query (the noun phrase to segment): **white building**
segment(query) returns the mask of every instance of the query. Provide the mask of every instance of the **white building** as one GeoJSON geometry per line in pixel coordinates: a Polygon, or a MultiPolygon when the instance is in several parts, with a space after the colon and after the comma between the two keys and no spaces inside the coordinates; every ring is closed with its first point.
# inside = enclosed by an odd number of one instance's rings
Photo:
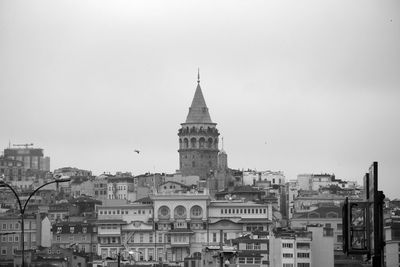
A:
{"type": "Polygon", "coordinates": [[[295,267],[312,267],[312,232],[306,231],[296,231],[288,229],[276,229],[270,236],[270,266],[295,267]]]}
{"type": "Polygon", "coordinates": [[[267,181],[272,185],[280,185],[285,184],[285,177],[283,172],[281,171],[269,171],[271,170],[264,171],[260,171],[251,170],[247,171],[243,171],[243,184],[246,185],[252,185],[256,183],[256,182],[267,181]]]}
{"type": "Polygon", "coordinates": [[[157,257],[166,262],[174,262],[183,265],[184,258],[189,257],[199,257],[203,248],[207,241],[207,208],[210,198],[208,191],[206,190],[203,192],[198,192],[156,193],[150,197],[154,203],[154,217],[156,240],[155,246],[157,249],[157,257]]]}

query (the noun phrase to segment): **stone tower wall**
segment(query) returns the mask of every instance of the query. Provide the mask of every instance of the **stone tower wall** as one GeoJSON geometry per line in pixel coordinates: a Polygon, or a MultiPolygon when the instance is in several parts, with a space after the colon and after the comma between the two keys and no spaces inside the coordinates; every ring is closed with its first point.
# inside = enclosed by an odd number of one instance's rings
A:
{"type": "Polygon", "coordinates": [[[216,170],[218,167],[218,138],[219,134],[214,125],[192,125],[182,124],[182,128],[180,129],[178,134],[179,138],[179,150],[180,168],[182,175],[198,175],[201,179],[205,179],[211,170],[216,170]]]}

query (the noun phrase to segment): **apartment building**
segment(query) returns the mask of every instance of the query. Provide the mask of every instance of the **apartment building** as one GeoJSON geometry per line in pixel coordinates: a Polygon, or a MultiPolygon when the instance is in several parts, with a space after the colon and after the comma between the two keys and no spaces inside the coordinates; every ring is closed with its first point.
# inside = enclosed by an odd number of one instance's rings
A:
{"type": "Polygon", "coordinates": [[[270,238],[270,262],[271,266],[294,267],[313,267],[312,262],[312,252],[311,248],[312,238],[312,232],[301,230],[297,231],[289,229],[285,229],[277,228],[271,233],[270,238]]]}

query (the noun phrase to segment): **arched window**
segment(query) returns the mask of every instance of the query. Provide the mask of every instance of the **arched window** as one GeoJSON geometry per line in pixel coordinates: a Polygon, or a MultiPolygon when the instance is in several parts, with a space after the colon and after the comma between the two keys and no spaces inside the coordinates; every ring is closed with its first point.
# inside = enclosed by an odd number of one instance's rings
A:
{"type": "Polygon", "coordinates": [[[169,219],[170,217],[170,210],[167,206],[163,206],[159,208],[158,213],[159,217],[165,219],[169,219]]]}
{"type": "Polygon", "coordinates": [[[205,138],[201,137],[199,140],[199,148],[204,148],[205,140],[205,138]]]}
{"type": "Polygon", "coordinates": [[[196,138],[193,138],[190,140],[191,144],[191,148],[196,148],[196,138]]]}
{"type": "Polygon", "coordinates": [[[199,252],[194,252],[193,255],[194,258],[197,259],[201,259],[201,253],[199,252]]]}
{"type": "Polygon", "coordinates": [[[174,211],[174,218],[182,218],[182,219],[186,218],[186,211],[185,207],[184,207],[180,205],[176,207],[174,211]]]}
{"type": "Polygon", "coordinates": [[[212,148],[213,140],[212,138],[208,138],[207,144],[207,148],[212,148]]]}
{"type": "Polygon", "coordinates": [[[181,150],[182,146],[182,139],[179,139],[179,147],[181,150]]]}
{"type": "Polygon", "coordinates": [[[184,141],[184,148],[186,148],[186,150],[189,146],[189,142],[187,138],[185,138],[184,141]]]}
{"type": "Polygon", "coordinates": [[[190,213],[192,218],[194,218],[201,217],[202,215],[202,208],[200,206],[196,205],[192,207],[190,213]]]}
{"type": "Polygon", "coordinates": [[[214,148],[217,149],[218,149],[218,138],[215,138],[214,143],[214,148]]]}

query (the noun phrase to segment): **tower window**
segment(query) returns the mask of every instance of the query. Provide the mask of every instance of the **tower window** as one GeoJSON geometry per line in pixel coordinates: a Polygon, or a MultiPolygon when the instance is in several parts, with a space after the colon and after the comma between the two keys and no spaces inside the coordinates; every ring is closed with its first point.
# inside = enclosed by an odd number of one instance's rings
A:
{"type": "Polygon", "coordinates": [[[191,144],[191,148],[196,148],[196,140],[197,139],[193,138],[190,140],[191,144]]]}

